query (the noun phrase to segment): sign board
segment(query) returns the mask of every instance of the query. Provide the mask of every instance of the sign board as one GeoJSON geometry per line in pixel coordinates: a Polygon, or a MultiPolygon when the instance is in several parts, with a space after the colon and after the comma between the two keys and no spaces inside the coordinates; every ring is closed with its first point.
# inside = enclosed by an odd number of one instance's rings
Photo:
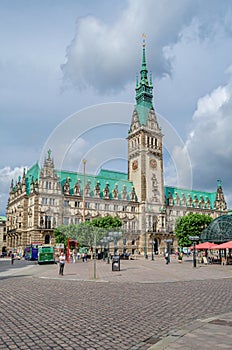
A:
{"type": "Polygon", "coordinates": [[[190,247],[183,247],[182,250],[184,254],[188,254],[192,251],[188,248],[190,247]]]}
{"type": "Polygon", "coordinates": [[[189,236],[189,239],[192,241],[198,241],[199,240],[199,236],[189,236]]]}
{"type": "Polygon", "coordinates": [[[58,249],[64,249],[64,243],[59,243],[61,244],[57,244],[56,247],[58,249]]]}

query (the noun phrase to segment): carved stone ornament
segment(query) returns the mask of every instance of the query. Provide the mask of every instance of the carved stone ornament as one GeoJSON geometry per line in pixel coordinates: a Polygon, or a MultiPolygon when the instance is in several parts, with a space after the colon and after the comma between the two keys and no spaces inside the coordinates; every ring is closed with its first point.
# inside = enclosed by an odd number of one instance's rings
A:
{"type": "Polygon", "coordinates": [[[119,185],[115,184],[115,188],[113,190],[113,197],[114,199],[118,199],[118,186],[119,185]]]}
{"type": "Polygon", "coordinates": [[[132,163],[132,168],[134,171],[138,169],[138,161],[136,160],[135,159],[132,163]]]}
{"type": "Polygon", "coordinates": [[[150,165],[152,168],[156,168],[157,166],[157,161],[153,158],[151,159],[150,160],[150,165]]]}

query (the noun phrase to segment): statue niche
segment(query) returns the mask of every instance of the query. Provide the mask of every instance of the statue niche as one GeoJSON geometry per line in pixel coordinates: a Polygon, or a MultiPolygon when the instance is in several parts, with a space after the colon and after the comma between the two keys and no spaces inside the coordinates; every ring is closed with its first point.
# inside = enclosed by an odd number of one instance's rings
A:
{"type": "Polygon", "coordinates": [[[74,194],[78,196],[80,196],[81,191],[81,187],[80,186],[81,181],[82,180],[78,179],[74,187],[74,194]]]}
{"type": "Polygon", "coordinates": [[[124,185],[123,188],[122,194],[122,198],[123,200],[127,200],[127,192],[126,185],[124,185]]]}
{"type": "Polygon", "coordinates": [[[99,198],[100,196],[100,183],[101,182],[97,181],[94,191],[95,196],[99,198]]]}
{"type": "Polygon", "coordinates": [[[113,197],[114,199],[118,199],[118,186],[119,185],[115,184],[115,187],[112,192],[113,192],[113,197]]]}
{"type": "Polygon", "coordinates": [[[110,184],[106,183],[106,186],[104,190],[104,197],[105,199],[109,199],[110,198],[110,194],[109,185],[110,184]]]}
{"type": "Polygon", "coordinates": [[[90,187],[91,183],[89,179],[85,187],[85,194],[86,196],[90,196],[90,191],[91,185],[90,187]]]}
{"type": "Polygon", "coordinates": [[[70,194],[70,179],[71,178],[67,177],[63,187],[63,190],[64,194],[70,194]]]}
{"type": "Polygon", "coordinates": [[[136,194],[135,189],[133,186],[130,194],[130,199],[131,201],[135,201],[136,199],[136,194]]]}

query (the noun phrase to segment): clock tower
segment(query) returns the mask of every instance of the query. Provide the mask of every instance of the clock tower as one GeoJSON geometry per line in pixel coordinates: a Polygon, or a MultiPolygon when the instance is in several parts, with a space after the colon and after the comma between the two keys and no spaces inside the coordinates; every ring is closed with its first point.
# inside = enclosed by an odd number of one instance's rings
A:
{"type": "Polygon", "coordinates": [[[164,206],[165,202],[164,195],[163,168],[162,139],[163,136],[153,107],[153,88],[151,74],[148,81],[148,72],[146,64],[145,38],[143,41],[142,64],[142,68],[140,72],[140,82],[137,76],[136,83],[136,104],[133,112],[131,125],[128,134],[128,178],[133,182],[139,202],[144,203],[145,207],[143,208],[149,208],[155,214],[160,212],[160,208],[164,206]]]}

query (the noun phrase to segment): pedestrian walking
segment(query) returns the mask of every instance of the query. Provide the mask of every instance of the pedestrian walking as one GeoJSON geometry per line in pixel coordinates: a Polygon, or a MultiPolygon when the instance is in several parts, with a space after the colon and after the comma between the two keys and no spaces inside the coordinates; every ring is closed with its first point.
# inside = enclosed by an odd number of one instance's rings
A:
{"type": "Polygon", "coordinates": [[[72,259],[74,264],[76,261],[76,254],[74,253],[76,253],[74,249],[72,253],[72,259]]]}
{"type": "Polygon", "coordinates": [[[169,255],[167,251],[165,255],[166,264],[170,263],[169,262],[169,255]]]}
{"type": "Polygon", "coordinates": [[[65,262],[65,256],[63,252],[62,252],[59,257],[59,267],[60,265],[59,270],[59,275],[63,275],[65,262]]]}
{"type": "Polygon", "coordinates": [[[14,260],[14,253],[11,253],[11,263],[13,266],[14,260]]]}

